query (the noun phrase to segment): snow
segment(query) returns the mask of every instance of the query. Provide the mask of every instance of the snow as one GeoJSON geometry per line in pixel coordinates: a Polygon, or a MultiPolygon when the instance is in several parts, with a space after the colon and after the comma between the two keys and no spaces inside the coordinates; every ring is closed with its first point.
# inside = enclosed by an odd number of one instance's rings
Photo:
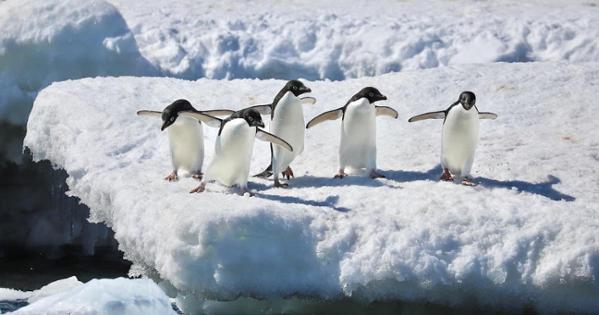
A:
{"type": "MultiPolygon", "coordinates": [[[[270,101],[285,82],[277,80],[188,81],[168,78],[91,78],[52,84],[37,96],[27,127],[25,146],[30,147],[36,160],[48,159],[68,173],[69,193],[90,207],[90,220],[110,225],[126,258],[137,264],[135,269],[161,283],[170,296],[188,300],[189,308],[205,299],[229,300],[242,296],[262,298],[311,297],[330,299],[424,301],[452,305],[476,304],[516,311],[531,307],[543,312],[591,312],[599,308],[599,264],[598,205],[599,133],[593,114],[597,111],[596,88],[599,84],[599,64],[540,63],[502,64],[485,65],[459,65],[421,71],[410,71],[342,81],[304,81],[319,102],[305,108],[306,119],[341,105],[363,86],[375,86],[390,100],[380,103],[399,110],[400,119],[378,118],[378,164],[388,179],[374,180],[358,176],[335,181],[340,121],[324,123],[307,131],[305,150],[292,165],[296,176],[289,189],[272,188],[272,182],[252,178],[249,187],[257,193],[253,198],[239,196],[216,184],[200,195],[188,193],[198,182],[187,178],[171,184],[161,179],[171,170],[167,136],[160,132],[160,122],[136,117],[136,109],[161,109],[175,99],[186,98],[199,109],[234,108],[270,101]],[[448,107],[464,89],[476,92],[479,110],[499,113],[498,120],[481,122],[481,135],[472,173],[480,184],[475,188],[439,182],[440,120],[407,124],[409,116],[448,107]]],[[[269,161],[269,145],[256,141],[250,173],[259,172],[269,161]]],[[[206,164],[212,157],[217,130],[205,127],[206,164]]]]}
{"type": "Polygon", "coordinates": [[[8,0],[0,3],[0,87],[4,92],[0,97],[0,119],[24,125],[32,102],[38,91],[54,81],[106,75],[164,75],[187,79],[208,78],[221,79],[244,78],[295,78],[340,80],[407,70],[432,68],[465,63],[523,62],[534,61],[563,61],[576,62],[599,61],[599,6],[597,1],[509,1],[494,2],[466,0],[450,1],[378,1],[375,6],[367,2],[342,5],[333,0],[283,2],[270,0],[242,3],[235,1],[178,1],[164,5],[163,1],[8,0]]]}
{"type": "MultiPolygon", "coordinates": [[[[16,315],[37,314],[53,315],[64,314],[78,315],[107,314],[148,315],[153,314],[176,314],[172,308],[169,299],[155,283],[147,279],[127,279],[123,278],[111,279],[94,279],[84,284],[79,281],[74,277],[51,283],[39,290],[28,292],[21,292],[20,300],[26,296],[30,304],[11,313],[16,315]]],[[[4,294],[0,290],[0,299],[4,299],[4,294]]]]}
{"type": "Polygon", "coordinates": [[[32,303],[37,301],[48,296],[64,292],[79,287],[84,284],[78,280],[75,276],[69,278],[58,280],[46,285],[41,288],[37,290],[31,291],[23,291],[5,288],[0,288],[0,300],[27,300],[28,303],[32,303]]]}
{"type": "Polygon", "coordinates": [[[20,0],[0,2],[0,81],[0,88],[3,92],[0,96],[0,118],[14,124],[22,124],[26,122],[30,107],[38,91],[52,82],[68,79],[102,75],[149,75],[155,73],[152,66],[139,53],[136,42],[125,21],[117,10],[107,2],[101,1],[67,0],[36,1],[32,0],[20,0]]]}

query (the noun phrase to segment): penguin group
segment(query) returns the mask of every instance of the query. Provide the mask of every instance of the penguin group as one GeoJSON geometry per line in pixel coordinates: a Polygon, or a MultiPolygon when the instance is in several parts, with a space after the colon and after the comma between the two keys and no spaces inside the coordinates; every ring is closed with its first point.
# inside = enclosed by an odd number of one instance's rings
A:
{"type": "MultiPolygon", "coordinates": [[[[200,111],[193,107],[189,101],[183,99],[177,100],[160,111],[139,110],[136,115],[162,118],[161,131],[167,130],[173,170],[164,179],[168,181],[177,181],[180,176],[191,176],[201,182],[191,193],[202,193],[206,188],[207,183],[216,182],[229,187],[238,186],[241,194],[248,193],[247,185],[249,177],[251,157],[255,139],[270,142],[270,165],[254,177],[268,178],[273,175],[275,187],[288,187],[288,183],[283,183],[282,179],[290,180],[294,175],[291,164],[303,151],[306,130],[326,121],[341,119],[341,131],[337,172],[333,178],[342,179],[349,174],[345,171],[356,172],[364,171],[371,178],[385,177],[377,170],[376,157],[376,120],[379,115],[397,119],[399,113],[391,107],[374,104],[388,99],[375,87],[365,87],[352,96],[343,106],[318,115],[305,124],[303,107],[316,104],[316,98],[304,95],[312,90],[298,80],[289,80],[275,96],[271,103],[255,105],[238,111],[220,109],[200,111]],[[204,147],[203,123],[209,127],[218,128],[213,157],[203,173],[204,147]],[[270,116],[269,131],[264,130],[265,126],[262,116],[270,116]]],[[[476,185],[470,175],[479,136],[479,119],[496,119],[497,115],[490,112],[480,112],[477,107],[475,93],[465,90],[447,109],[425,113],[411,117],[408,123],[431,119],[443,119],[441,153],[441,164],[443,169],[440,179],[470,186],[476,185]]]]}

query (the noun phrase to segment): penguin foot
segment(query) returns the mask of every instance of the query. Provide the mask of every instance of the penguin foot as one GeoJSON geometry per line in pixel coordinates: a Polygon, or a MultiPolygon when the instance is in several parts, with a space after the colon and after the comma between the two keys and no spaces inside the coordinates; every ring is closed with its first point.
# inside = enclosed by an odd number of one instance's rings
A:
{"type": "Polygon", "coordinates": [[[286,183],[282,183],[277,180],[276,182],[275,180],[274,187],[281,188],[287,188],[290,186],[286,183]]]}
{"type": "Polygon", "coordinates": [[[470,178],[469,178],[466,177],[462,179],[462,185],[469,186],[471,186],[472,187],[477,185],[477,183],[476,183],[470,178]]]}
{"type": "Polygon", "coordinates": [[[387,178],[382,174],[380,173],[375,170],[372,170],[369,175],[370,177],[370,178],[374,179],[379,178],[387,178]]]}
{"type": "Polygon", "coordinates": [[[294,174],[291,168],[288,166],[282,173],[283,178],[285,178],[289,180],[292,177],[294,177],[294,174]]]}
{"type": "Polygon", "coordinates": [[[203,181],[199,186],[190,191],[190,193],[201,193],[205,191],[205,187],[206,185],[203,181]]]}
{"type": "Polygon", "coordinates": [[[341,179],[347,176],[347,174],[343,171],[339,171],[335,176],[334,174],[334,178],[337,179],[341,179]]]}
{"type": "Polygon", "coordinates": [[[164,178],[164,180],[166,180],[170,182],[173,182],[178,181],[178,176],[176,171],[173,171],[173,172],[164,178]]]}
{"type": "Polygon", "coordinates": [[[193,175],[192,176],[193,179],[199,180],[201,181],[203,177],[203,173],[199,172],[201,173],[197,173],[193,175]]]}
{"type": "Polygon", "coordinates": [[[453,176],[452,176],[447,168],[445,168],[440,178],[440,180],[445,181],[453,181],[453,176]]]}

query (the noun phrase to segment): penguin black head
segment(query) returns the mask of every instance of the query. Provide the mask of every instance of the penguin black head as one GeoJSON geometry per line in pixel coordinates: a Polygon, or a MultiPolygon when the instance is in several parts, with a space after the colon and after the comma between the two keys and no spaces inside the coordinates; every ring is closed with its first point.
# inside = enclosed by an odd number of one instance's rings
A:
{"type": "Polygon", "coordinates": [[[249,108],[251,109],[245,109],[239,112],[238,111],[240,118],[241,118],[245,119],[247,123],[251,126],[264,128],[265,126],[261,116],[256,110],[249,108]]]}
{"type": "Polygon", "coordinates": [[[476,101],[476,97],[474,93],[469,91],[465,91],[460,94],[458,102],[462,105],[464,109],[468,110],[472,108],[475,105],[476,101]]]}
{"type": "Polygon", "coordinates": [[[373,87],[366,87],[364,88],[354,95],[350,101],[351,102],[355,101],[361,98],[367,98],[370,103],[373,103],[377,101],[383,100],[387,100],[387,97],[381,94],[379,90],[373,87]]]}
{"type": "Polygon", "coordinates": [[[162,112],[162,117],[163,123],[161,129],[162,130],[166,129],[176,121],[179,112],[184,111],[194,110],[194,109],[190,102],[184,99],[179,99],[174,102],[166,107],[162,112]]]}
{"type": "Polygon", "coordinates": [[[283,89],[285,92],[288,91],[292,92],[295,96],[298,96],[302,94],[311,92],[311,89],[310,89],[304,85],[301,81],[297,80],[289,80],[283,89]]]}

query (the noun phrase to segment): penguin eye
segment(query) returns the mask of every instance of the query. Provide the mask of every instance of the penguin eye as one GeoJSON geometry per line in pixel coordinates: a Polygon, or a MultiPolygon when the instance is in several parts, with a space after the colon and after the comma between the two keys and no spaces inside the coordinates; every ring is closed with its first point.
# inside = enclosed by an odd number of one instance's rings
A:
{"type": "Polygon", "coordinates": [[[296,90],[299,88],[296,86],[291,87],[294,89],[292,90],[296,90]]]}
{"type": "Polygon", "coordinates": [[[373,92],[369,92],[368,95],[369,97],[373,97],[374,95],[374,93],[373,92]]]}
{"type": "Polygon", "coordinates": [[[170,119],[170,121],[174,121],[175,119],[175,118],[173,115],[170,119]]]}
{"type": "Polygon", "coordinates": [[[254,119],[254,118],[250,116],[249,119],[249,121],[253,121],[254,119]]]}

